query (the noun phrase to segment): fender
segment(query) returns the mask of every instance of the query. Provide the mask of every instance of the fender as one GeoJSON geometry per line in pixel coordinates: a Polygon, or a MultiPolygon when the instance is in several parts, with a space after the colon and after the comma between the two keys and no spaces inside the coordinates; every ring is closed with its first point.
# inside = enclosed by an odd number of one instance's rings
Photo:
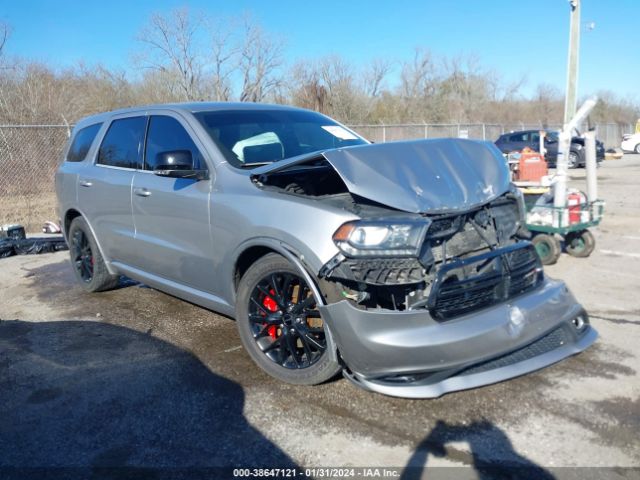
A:
{"type": "MultiPolygon", "coordinates": [[[[320,290],[316,281],[305,264],[303,255],[298,252],[295,248],[279,240],[265,237],[261,238],[255,238],[242,244],[238,247],[234,256],[233,264],[234,268],[240,255],[249,248],[258,246],[269,248],[280,254],[292,263],[306,281],[319,303],[324,306],[326,302],[320,290]]],[[[326,334],[329,338],[330,343],[333,347],[331,351],[332,360],[340,361],[335,341],[331,332],[325,321],[324,326],[326,334]]],[[[234,293],[234,304],[235,302],[235,290],[234,293]]]]}
{"type": "MultiPolygon", "coordinates": [[[[120,274],[113,266],[110,259],[104,254],[104,249],[102,248],[100,240],[95,233],[94,229],[89,219],[81,209],[76,207],[72,207],[65,210],[63,218],[66,218],[68,211],[72,209],[78,211],[89,227],[92,235],[98,247],[98,249],[105,263],[108,272],[113,275],[120,274]]],[[[64,233],[64,236],[68,244],[69,242],[68,233],[65,226],[65,222],[63,219],[62,223],[62,229],[64,233]]]]}

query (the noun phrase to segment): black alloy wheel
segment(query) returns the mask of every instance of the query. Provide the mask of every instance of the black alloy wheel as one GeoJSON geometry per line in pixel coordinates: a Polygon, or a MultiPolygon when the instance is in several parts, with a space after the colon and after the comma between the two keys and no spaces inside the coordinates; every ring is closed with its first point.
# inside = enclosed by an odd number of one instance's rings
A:
{"type": "Polygon", "coordinates": [[[325,382],[342,370],[332,338],[318,308],[317,299],[302,273],[285,258],[272,252],[260,258],[245,272],[238,284],[236,299],[236,321],[240,338],[245,349],[255,363],[268,374],[284,382],[300,385],[314,385],[325,382]]]}
{"type": "Polygon", "coordinates": [[[73,234],[71,245],[73,264],[79,276],[84,282],[89,283],[93,280],[94,260],[89,240],[82,230],[78,229],[73,234]]]}
{"type": "Polygon", "coordinates": [[[74,273],[78,280],[82,289],[88,292],[96,292],[108,290],[116,287],[119,282],[119,275],[109,273],[109,272],[98,246],[85,219],[79,216],[74,219],[71,223],[68,230],[68,238],[70,259],[74,273]]]}
{"type": "Polygon", "coordinates": [[[285,368],[296,369],[306,368],[316,363],[321,357],[327,346],[322,320],[316,306],[316,301],[310,289],[302,277],[286,272],[268,274],[256,284],[251,294],[248,316],[255,341],[265,356],[275,363],[285,368]]]}

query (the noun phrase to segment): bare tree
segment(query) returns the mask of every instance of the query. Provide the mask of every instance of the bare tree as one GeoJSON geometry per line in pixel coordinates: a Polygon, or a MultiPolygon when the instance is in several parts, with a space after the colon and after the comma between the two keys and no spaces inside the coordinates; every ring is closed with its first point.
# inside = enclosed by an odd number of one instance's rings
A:
{"type": "Polygon", "coordinates": [[[226,20],[221,20],[211,27],[211,52],[212,74],[212,87],[214,99],[218,101],[227,101],[232,99],[232,76],[238,67],[238,59],[241,49],[233,34],[234,26],[234,22],[226,20]]]}
{"type": "Polygon", "coordinates": [[[437,91],[439,74],[436,63],[431,53],[425,49],[417,48],[411,61],[403,63],[401,70],[399,91],[401,106],[401,117],[406,121],[433,120],[433,105],[429,105],[429,100],[434,98],[437,91]]]}
{"type": "Polygon", "coordinates": [[[327,91],[327,97],[329,109],[329,113],[344,122],[359,122],[362,116],[358,105],[357,98],[361,94],[355,81],[355,76],[352,67],[341,57],[337,55],[330,55],[321,59],[319,63],[319,71],[321,80],[327,91]]]}
{"type": "Polygon", "coordinates": [[[202,77],[204,65],[204,58],[198,45],[198,40],[204,27],[204,17],[200,15],[191,15],[187,8],[174,10],[167,15],[157,14],[152,15],[147,26],[143,28],[137,38],[145,49],[140,55],[139,60],[144,67],[160,72],[165,75],[167,79],[175,83],[177,89],[184,100],[198,100],[202,95],[202,77]]]}
{"type": "Polygon", "coordinates": [[[4,48],[9,37],[11,32],[10,26],[7,23],[0,21],[0,56],[2,56],[4,48]]]}
{"type": "Polygon", "coordinates": [[[389,59],[377,58],[370,63],[365,70],[363,77],[364,89],[366,94],[370,97],[374,98],[380,95],[382,86],[385,79],[391,71],[392,63],[389,59]]]}
{"type": "Polygon", "coordinates": [[[240,95],[240,101],[261,102],[283,82],[279,70],[283,62],[282,56],[283,44],[281,40],[269,37],[260,26],[247,17],[244,21],[244,35],[239,67],[242,78],[242,89],[240,95]]]}
{"type": "Polygon", "coordinates": [[[552,123],[559,123],[562,121],[563,109],[563,96],[560,90],[554,86],[546,83],[542,83],[537,86],[533,99],[532,111],[532,116],[536,118],[542,123],[544,127],[548,127],[552,123]]]}
{"type": "Polygon", "coordinates": [[[327,113],[327,90],[324,86],[316,63],[309,61],[298,61],[291,69],[288,76],[288,95],[292,103],[300,107],[314,110],[323,113],[327,113]]]}

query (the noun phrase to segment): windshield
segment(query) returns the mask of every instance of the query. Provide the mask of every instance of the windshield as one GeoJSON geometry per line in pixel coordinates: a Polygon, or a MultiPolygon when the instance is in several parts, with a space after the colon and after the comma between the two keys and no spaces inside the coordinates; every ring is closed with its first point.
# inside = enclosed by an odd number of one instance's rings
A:
{"type": "Polygon", "coordinates": [[[241,168],[249,168],[308,153],[347,146],[366,144],[365,140],[323,115],[309,111],[275,110],[245,110],[198,112],[194,114],[231,165],[241,168]]]}

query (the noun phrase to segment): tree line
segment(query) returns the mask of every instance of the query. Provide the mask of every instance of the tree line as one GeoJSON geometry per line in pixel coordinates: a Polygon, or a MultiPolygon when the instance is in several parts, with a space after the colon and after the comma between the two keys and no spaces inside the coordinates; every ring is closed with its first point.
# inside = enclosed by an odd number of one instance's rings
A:
{"type": "MultiPolygon", "coordinates": [[[[166,13],[154,13],[137,34],[128,68],[120,70],[82,63],[63,69],[25,58],[8,57],[5,46],[11,41],[11,26],[0,22],[0,123],[5,124],[71,124],[86,115],[128,106],[155,103],[194,101],[246,101],[290,104],[319,111],[348,124],[443,123],[526,123],[559,124],[563,120],[564,94],[553,85],[539,84],[529,96],[521,94],[526,78],[506,83],[499,72],[486,69],[475,56],[446,57],[437,55],[425,48],[416,48],[410,59],[372,58],[360,65],[354,65],[344,58],[334,54],[316,58],[291,61],[287,58],[285,39],[265,30],[258,21],[248,15],[235,18],[209,18],[201,13],[182,8],[166,13]]],[[[623,98],[610,91],[599,91],[600,101],[591,116],[593,122],[633,123],[640,115],[640,107],[635,99],[623,98]]]]}

